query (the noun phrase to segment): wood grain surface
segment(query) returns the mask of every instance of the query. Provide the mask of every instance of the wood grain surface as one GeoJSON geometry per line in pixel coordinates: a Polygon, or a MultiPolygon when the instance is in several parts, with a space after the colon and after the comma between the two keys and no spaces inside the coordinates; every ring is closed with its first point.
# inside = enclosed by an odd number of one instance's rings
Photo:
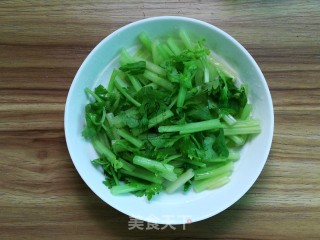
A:
{"type": "Polygon", "coordinates": [[[208,1],[157,1],[38,1],[34,0],[8,1],[1,0],[0,5],[0,187],[0,239],[185,239],[320,239],[320,129],[320,1],[208,1]],[[266,165],[258,180],[245,196],[227,210],[209,219],[188,225],[183,229],[178,225],[175,230],[168,227],[163,230],[128,230],[129,218],[106,204],[96,197],[80,178],[73,165],[66,147],[63,125],[64,106],[69,87],[77,70],[89,52],[106,36],[120,27],[136,20],[159,15],[174,15],[191,17],[206,21],[224,30],[240,41],[254,57],[264,73],[272,95],[275,113],[275,130],[272,148],[266,165]]]}

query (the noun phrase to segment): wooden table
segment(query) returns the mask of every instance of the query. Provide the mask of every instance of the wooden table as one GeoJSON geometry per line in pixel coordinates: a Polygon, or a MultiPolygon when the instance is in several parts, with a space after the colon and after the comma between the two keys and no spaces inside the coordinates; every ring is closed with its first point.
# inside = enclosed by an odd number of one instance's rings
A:
{"type": "Polygon", "coordinates": [[[134,1],[7,1],[1,0],[0,5],[0,205],[0,239],[147,239],[320,239],[320,130],[320,1],[312,1],[134,1]],[[268,161],[259,179],[245,196],[227,210],[212,218],[186,226],[185,231],[180,225],[174,230],[169,227],[163,230],[129,230],[129,218],[104,203],[89,190],[74,168],[66,147],[63,125],[64,106],[69,87],[77,70],[87,55],[99,41],[118,28],[133,21],[159,15],[174,15],[191,17],[206,21],[228,32],[244,45],[257,61],[265,75],[272,94],[275,112],[275,130],[272,148],[268,161]]]}

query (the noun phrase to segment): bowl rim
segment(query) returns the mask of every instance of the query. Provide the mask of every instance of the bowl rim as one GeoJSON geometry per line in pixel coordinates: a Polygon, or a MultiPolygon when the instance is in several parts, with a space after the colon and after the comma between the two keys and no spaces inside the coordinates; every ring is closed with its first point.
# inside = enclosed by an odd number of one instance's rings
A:
{"type": "MultiPolygon", "coordinates": [[[[269,125],[268,143],[265,147],[267,150],[265,155],[262,159],[263,163],[260,169],[257,170],[258,173],[256,177],[252,178],[245,191],[237,194],[231,203],[225,205],[215,212],[211,212],[206,215],[201,215],[201,217],[196,218],[192,218],[192,222],[200,221],[214,216],[228,208],[238,201],[241,197],[245,195],[255,182],[260,175],[268,159],[272,143],[274,131],[274,112],[271,94],[264,76],[259,66],[251,55],[236,39],[221,29],[209,23],[194,18],[178,16],[158,16],[156,17],[151,17],[132,22],[121,27],[110,34],[100,41],[91,51],[86,57],[79,68],[75,76],[69,89],[67,98],[66,100],[64,116],[64,129],[67,147],[72,161],[79,175],[90,189],[103,201],[115,209],[127,215],[130,215],[121,209],[116,204],[112,204],[103,199],[98,192],[90,186],[76,164],[75,158],[70,146],[71,146],[68,127],[69,117],[68,113],[70,108],[70,104],[73,92],[79,78],[88,62],[91,61],[92,56],[110,39],[121,32],[133,26],[145,23],[150,21],[169,20],[175,20],[191,22],[203,25],[225,36],[243,52],[253,65],[258,74],[262,84],[266,92],[268,105],[270,113],[269,117],[270,127],[269,125]]],[[[175,220],[174,222],[163,222],[159,221],[153,223],[164,224],[185,224],[185,222],[180,222],[175,220]]],[[[139,217],[140,220],[151,222],[150,220],[143,217],[139,217]]]]}

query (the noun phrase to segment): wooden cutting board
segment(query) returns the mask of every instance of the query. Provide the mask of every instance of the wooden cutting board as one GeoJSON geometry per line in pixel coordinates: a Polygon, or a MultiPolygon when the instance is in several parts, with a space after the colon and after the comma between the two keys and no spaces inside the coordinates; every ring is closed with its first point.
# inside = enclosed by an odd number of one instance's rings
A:
{"type": "Polygon", "coordinates": [[[320,129],[320,1],[159,1],[17,1],[2,1],[0,3],[0,178],[0,239],[179,239],[320,239],[320,129]],[[129,217],[115,210],[100,200],[83,182],[73,166],[66,147],[63,126],[64,107],[69,87],[77,70],[87,55],[99,41],[118,28],[133,21],[158,15],[174,15],[191,17],[206,21],[224,30],[240,41],[254,57],[264,73],[272,95],[275,113],[275,131],[271,153],[262,174],[248,193],[235,204],[215,217],[185,226],[161,226],[151,228],[147,223],[142,223],[142,230],[137,228],[129,230],[132,223],[129,217]]]}

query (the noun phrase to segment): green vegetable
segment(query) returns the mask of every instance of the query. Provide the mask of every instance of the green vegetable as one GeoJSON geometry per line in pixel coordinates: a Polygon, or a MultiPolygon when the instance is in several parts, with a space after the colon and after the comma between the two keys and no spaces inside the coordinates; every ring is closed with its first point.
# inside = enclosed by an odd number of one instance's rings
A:
{"type": "Polygon", "coordinates": [[[137,61],[139,62],[129,63],[125,65],[120,67],[120,70],[129,74],[134,75],[143,74],[146,68],[146,62],[144,61],[137,61]]]}
{"type": "Polygon", "coordinates": [[[226,65],[206,47],[204,39],[196,41],[184,30],[180,30],[177,34],[153,40],[144,32],[139,35],[140,45],[137,54],[131,55],[125,48],[120,51],[120,68],[113,70],[108,87],[100,85],[93,90],[86,87],[85,91],[91,101],[85,108],[86,125],[81,134],[92,143],[99,157],[92,161],[93,165],[102,170],[106,178],[104,183],[114,195],[129,193],[145,197],[149,200],[164,190],[169,194],[179,190],[187,191],[192,187],[197,192],[216,188],[228,183],[234,164],[241,157],[237,149],[244,145],[250,136],[260,133],[260,121],[251,117],[252,106],[248,101],[248,85],[238,87],[236,73],[226,65]]]}
{"type": "Polygon", "coordinates": [[[180,175],[178,179],[172,182],[166,187],[166,191],[169,193],[171,193],[175,191],[180,187],[182,186],[194,176],[193,169],[188,169],[187,171],[180,175]]]}

